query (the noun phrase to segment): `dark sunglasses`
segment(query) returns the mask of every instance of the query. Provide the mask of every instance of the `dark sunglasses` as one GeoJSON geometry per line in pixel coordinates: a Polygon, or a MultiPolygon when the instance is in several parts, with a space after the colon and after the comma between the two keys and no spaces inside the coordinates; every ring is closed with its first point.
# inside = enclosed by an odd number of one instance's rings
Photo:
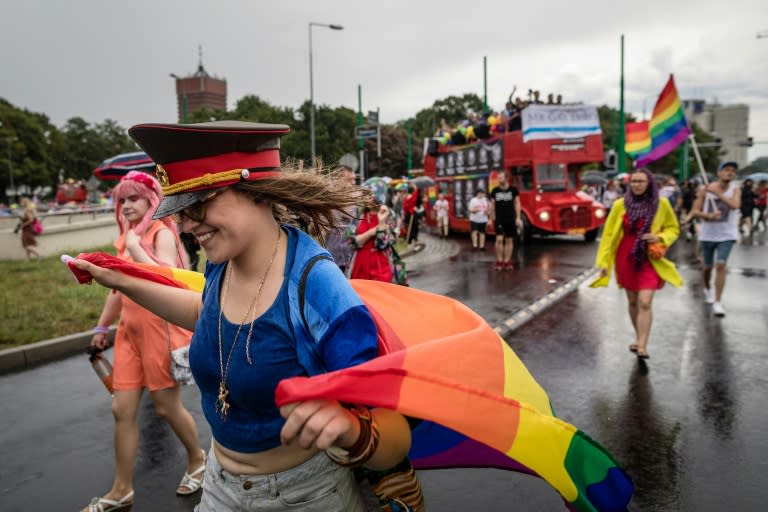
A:
{"type": "Polygon", "coordinates": [[[206,204],[213,200],[217,196],[226,190],[227,190],[227,186],[223,188],[217,189],[208,194],[205,198],[176,213],[171,214],[170,216],[173,221],[178,224],[182,223],[184,217],[194,222],[200,223],[204,222],[206,215],[206,204]]]}

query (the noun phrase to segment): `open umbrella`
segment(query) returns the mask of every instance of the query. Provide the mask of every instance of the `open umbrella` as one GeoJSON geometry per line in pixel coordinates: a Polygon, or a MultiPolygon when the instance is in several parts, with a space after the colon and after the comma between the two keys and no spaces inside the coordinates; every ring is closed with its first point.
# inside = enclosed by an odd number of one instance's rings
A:
{"type": "Polygon", "coordinates": [[[431,178],[427,176],[419,176],[408,181],[418,188],[423,189],[435,186],[435,181],[431,178]]]}
{"type": "Polygon", "coordinates": [[[591,171],[589,172],[585,172],[581,177],[581,183],[591,185],[598,185],[602,186],[606,185],[608,180],[601,172],[597,171],[591,171]]]}
{"type": "Polygon", "coordinates": [[[753,182],[757,183],[761,181],[768,181],[768,172],[756,172],[741,177],[742,182],[747,179],[751,179],[753,182]]]}
{"type": "Polygon", "coordinates": [[[388,187],[387,182],[384,178],[380,177],[372,177],[365,180],[361,185],[371,190],[376,198],[378,202],[382,203],[382,204],[386,202],[387,190],[388,187]]]}
{"type": "Polygon", "coordinates": [[[155,163],[143,152],[133,152],[117,155],[106,160],[101,163],[94,169],[93,174],[98,178],[102,180],[120,180],[124,175],[133,170],[142,171],[150,173],[154,172],[155,163]]]}

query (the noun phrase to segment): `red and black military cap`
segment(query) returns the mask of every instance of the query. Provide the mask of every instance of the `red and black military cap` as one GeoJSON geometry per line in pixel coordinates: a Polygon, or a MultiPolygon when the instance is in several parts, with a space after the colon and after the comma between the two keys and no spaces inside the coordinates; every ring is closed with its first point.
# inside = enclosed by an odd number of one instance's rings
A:
{"type": "Polygon", "coordinates": [[[255,123],[236,121],[216,121],[207,123],[187,124],[140,124],[129,129],[129,134],[157,165],[157,176],[165,197],[152,218],[161,218],[178,212],[207,197],[212,189],[224,187],[243,181],[250,181],[276,176],[280,169],[280,137],[290,132],[288,125],[255,123]]]}

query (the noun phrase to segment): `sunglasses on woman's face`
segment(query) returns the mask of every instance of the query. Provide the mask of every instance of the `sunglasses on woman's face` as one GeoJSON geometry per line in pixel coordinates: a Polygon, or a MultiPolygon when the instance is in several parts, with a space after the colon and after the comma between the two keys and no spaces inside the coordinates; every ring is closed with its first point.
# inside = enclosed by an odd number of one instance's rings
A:
{"type": "Polygon", "coordinates": [[[206,217],[206,204],[213,200],[217,196],[226,190],[226,186],[225,188],[217,189],[208,194],[205,198],[178,212],[170,215],[171,219],[177,224],[181,224],[184,217],[196,223],[203,223],[206,217]]]}

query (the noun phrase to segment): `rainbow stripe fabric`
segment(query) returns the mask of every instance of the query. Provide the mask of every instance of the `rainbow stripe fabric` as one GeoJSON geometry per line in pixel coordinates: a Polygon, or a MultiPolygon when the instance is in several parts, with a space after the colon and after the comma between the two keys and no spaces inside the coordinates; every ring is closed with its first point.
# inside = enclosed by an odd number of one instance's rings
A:
{"type": "MultiPolygon", "coordinates": [[[[364,301],[376,323],[380,340],[380,356],[368,362],[351,368],[312,377],[298,377],[282,381],[277,388],[276,401],[278,405],[316,398],[325,398],[386,408],[423,420],[413,431],[411,458],[417,468],[475,467],[495,467],[523,472],[542,477],[561,495],[568,509],[578,511],[625,511],[633,493],[633,484],[628,476],[604,448],[575,427],[555,417],[548,396],[506,342],[478,315],[458,301],[415,289],[374,281],[352,280],[352,286],[364,301]]],[[[155,279],[146,272],[147,266],[138,267],[107,255],[98,255],[99,264],[132,275],[173,285],[165,276],[155,279]]],[[[180,288],[195,289],[200,284],[187,273],[178,275],[180,288]]],[[[77,257],[94,262],[93,254],[84,254],[77,257]]]]}
{"type": "Polygon", "coordinates": [[[635,158],[651,150],[651,139],[649,131],[649,121],[640,121],[642,122],[625,123],[625,150],[631,157],[635,158]]]}
{"type": "Polygon", "coordinates": [[[651,149],[636,160],[636,166],[641,167],[661,158],[669,153],[688,137],[691,131],[687,123],[675,84],[674,78],[671,74],[656,103],[649,125],[649,131],[652,143],[651,149]]]}

